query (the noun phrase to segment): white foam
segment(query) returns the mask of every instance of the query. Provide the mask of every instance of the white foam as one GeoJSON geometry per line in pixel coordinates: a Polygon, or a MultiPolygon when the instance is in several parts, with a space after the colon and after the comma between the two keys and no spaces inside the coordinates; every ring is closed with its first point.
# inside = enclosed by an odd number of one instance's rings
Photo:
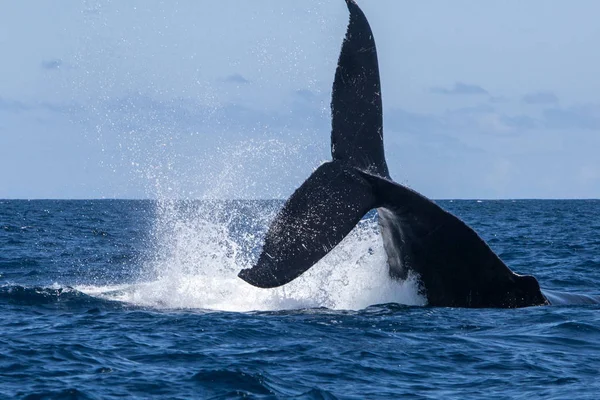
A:
{"type": "MultiPolygon", "coordinates": [[[[375,222],[371,220],[362,222],[330,253],[302,276],[285,286],[273,289],[262,289],[251,286],[237,277],[239,271],[250,266],[252,261],[249,249],[260,246],[261,237],[248,233],[233,238],[231,226],[235,216],[230,214],[227,203],[203,203],[194,207],[182,207],[173,202],[165,202],[159,207],[155,232],[156,246],[156,257],[148,267],[153,279],[139,284],[100,287],[96,286],[81,286],[76,289],[88,294],[142,306],[162,308],[185,308],[229,311],[276,310],[321,307],[353,310],[362,309],[374,304],[395,303],[414,305],[425,305],[425,299],[419,295],[416,279],[411,278],[404,282],[392,281],[389,277],[382,241],[375,222]]],[[[261,220],[253,219],[253,223],[267,225],[271,216],[262,212],[261,220]]]]}

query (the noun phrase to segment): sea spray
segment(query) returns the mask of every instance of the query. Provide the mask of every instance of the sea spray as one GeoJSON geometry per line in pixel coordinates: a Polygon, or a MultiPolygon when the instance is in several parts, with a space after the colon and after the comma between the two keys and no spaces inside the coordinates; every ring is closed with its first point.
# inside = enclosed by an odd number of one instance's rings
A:
{"type": "MultiPolygon", "coordinates": [[[[256,201],[165,201],[158,203],[156,233],[156,256],[150,264],[152,279],[138,284],[109,288],[97,295],[138,305],[162,308],[188,308],[231,311],[272,310],[324,307],[332,309],[361,309],[373,304],[396,303],[415,305],[424,303],[424,299],[418,295],[417,284],[413,278],[403,282],[392,281],[388,276],[386,258],[375,217],[364,219],[337,247],[302,276],[287,285],[273,289],[262,289],[251,286],[237,277],[239,270],[249,267],[256,258],[267,226],[282,202],[256,201]]],[[[90,287],[81,289],[91,294],[90,287]]]]}

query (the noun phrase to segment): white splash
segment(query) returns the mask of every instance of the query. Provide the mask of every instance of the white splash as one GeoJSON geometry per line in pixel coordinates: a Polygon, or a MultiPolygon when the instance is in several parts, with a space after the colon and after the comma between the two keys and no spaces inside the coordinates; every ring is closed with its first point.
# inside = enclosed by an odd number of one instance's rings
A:
{"type": "MultiPolygon", "coordinates": [[[[155,234],[158,243],[156,260],[149,267],[154,276],[153,280],[132,285],[98,287],[82,286],[77,289],[91,295],[138,305],[160,308],[186,308],[244,312],[254,310],[278,310],[323,307],[334,309],[359,310],[375,304],[396,303],[411,305],[425,305],[425,299],[419,295],[416,279],[412,278],[404,282],[395,282],[389,278],[385,252],[375,221],[369,220],[363,221],[330,253],[302,276],[285,286],[273,289],[262,289],[251,286],[237,277],[239,271],[252,265],[251,249],[259,248],[262,238],[247,232],[233,236],[232,229],[237,213],[231,203],[194,203],[183,207],[174,202],[164,202],[159,209],[155,234]]],[[[266,226],[274,214],[255,209],[255,215],[247,217],[255,224],[266,226]]]]}

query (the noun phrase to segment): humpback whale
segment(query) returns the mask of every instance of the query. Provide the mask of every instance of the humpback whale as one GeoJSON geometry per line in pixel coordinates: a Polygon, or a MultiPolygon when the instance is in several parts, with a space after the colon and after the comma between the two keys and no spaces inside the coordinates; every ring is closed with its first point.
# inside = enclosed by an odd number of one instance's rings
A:
{"type": "Polygon", "coordinates": [[[262,288],[273,288],[290,282],[306,271],[342,241],[367,212],[376,208],[391,278],[403,280],[412,272],[419,277],[421,291],[430,306],[479,308],[484,307],[511,308],[549,304],[535,277],[515,274],[468,225],[421,194],[392,180],[386,163],[383,144],[382,98],[376,47],[372,31],[364,14],[354,0],[345,0],[351,15],[335,73],[331,104],[332,125],[331,138],[332,160],[318,167],[290,197],[272,222],[266,234],[261,254],[253,267],[241,271],[238,276],[252,285],[262,288]]]}

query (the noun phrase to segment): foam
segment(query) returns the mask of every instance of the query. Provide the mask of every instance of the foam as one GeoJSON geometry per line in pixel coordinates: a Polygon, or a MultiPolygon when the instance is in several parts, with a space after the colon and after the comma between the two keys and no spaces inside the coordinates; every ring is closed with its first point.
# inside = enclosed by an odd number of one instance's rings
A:
{"type": "Polygon", "coordinates": [[[112,286],[81,286],[76,289],[87,294],[137,305],[167,309],[182,308],[242,312],[256,310],[279,310],[324,307],[331,309],[359,310],[375,304],[396,303],[411,305],[425,305],[425,299],[419,295],[416,279],[412,277],[404,282],[393,281],[389,278],[382,241],[375,220],[363,220],[339,245],[313,267],[293,282],[275,289],[262,289],[251,286],[237,277],[239,271],[250,266],[256,255],[255,250],[260,248],[262,234],[253,233],[254,229],[240,232],[236,227],[244,218],[253,224],[266,227],[276,211],[266,212],[260,202],[253,203],[253,215],[239,215],[249,210],[236,209],[234,204],[225,202],[203,202],[183,204],[171,200],[158,205],[154,235],[156,242],[154,259],[146,267],[146,281],[137,284],[112,286]]]}

